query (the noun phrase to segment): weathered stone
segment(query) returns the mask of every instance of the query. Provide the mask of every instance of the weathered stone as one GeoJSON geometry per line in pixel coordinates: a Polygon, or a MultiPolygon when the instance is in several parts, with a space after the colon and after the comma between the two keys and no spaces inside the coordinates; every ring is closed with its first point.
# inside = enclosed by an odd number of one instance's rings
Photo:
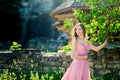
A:
{"type": "Polygon", "coordinates": [[[62,50],[58,50],[58,54],[61,56],[66,54],[66,52],[62,50]]]}
{"type": "Polygon", "coordinates": [[[92,69],[94,65],[94,63],[93,62],[89,62],[89,65],[92,69]]]}
{"type": "Polygon", "coordinates": [[[97,70],[97,72],[100,78],[100,74],[102,76],[106,74],[111,72],[111,70],[105,69],[101,69],[97,70]]]}
{"type": "Polygon", "coordinates": [[[66,69],[68,68],[70,64],[67,62],[63,62],[63,63],[62,67],[66,69]]]}
{"type": "Polygon", "coordinates": [[[115,54],[113,57],[114,57],[114,63],[120,63],[120,54],[116,53],[115,54]]]}
{"type": "Polygon", "coordinates": [[[120,69],[120,64],[115,64],[117,65],[117,69],[120,69]]]}
{"type": "Polygon", "coordinates": [[[100,50],[98,53],[97,51],[97,56],[102,56],[104,53],[104,49],[100,50]]]}
{"type": "Polygon", "coordinates": [[[103,75],[106,74],[106,70],[100,70],[99,73],[99,75],[103,75]]]}
{"type": "Polygon", "coordinates": [[[94,56],[95,54],[95,52],[91,51],[87,54],[90,56],[94,56]]]}
{"type": "Polygon", "coordinates": [[[41,58],[33,58],[34,63],[39,63],[40,60],[41,62],[41,58]]]}
{"type": "Polygon", "coordinates": [[[95,59],[94,57],[94,62],[95,64],[99,64],[102,63],[101,58],[102,57],[96,57],[95,59]]]}
{"type": "Polygon", "coordinates": [[[102,68],[102,64],[95,64],[95,68],[102,68]]]}
{"type": "MultiPolygon", "coordinates": [[[[19,67],[17,68],[23,72],[26,72],[26,70],[34,70],[38,71],[49,70],[49,69],[54,67],[54,69],[59,67],[59,68],[64,69],[65,72],[66,70],[69,66],[72,61],[71,57],[70,56],[70,52],[65,52],[61,50],[59,50],[58,53],[52,52],[54,53],[50,52],[46,53],[42,52],[41,53],[38,51],[34,52],[36,51],[26,51],[24,53],[20,52],[9,53],[7,54],[8,53],[2,54],[0,52],[0,69],[8,69],[6,68],[13,69],[15,66],[15,68],[19,67]],[[48,69],[44,69],[45,66],[48,69]],[[30,54],[28,53],[30,52],[30,54]],[[15,54],[16,53],[18,54],[15,54]]],[[[90,70],[93,69],[93,70],[97,75],[99,79],[99,76],[105,73],[111,72],[113,70],[120,70],[120,61],[119,57],[116,56],[119,56],[119,51],[114,51],[117,50],[120,50],[118,49],[112,50],[114,49],[105,49],[104,52],[104,54],[99,52],[100,53],[93,52],[95,51],[90,51],[90,53],[88,53],[88,58],[90,69],[90,70]]],[[[119,74],[120,76],[120,71],[119,74]]]]}
{"type": "Polygon", "coordinates": [[[33,63],[33,59],[27,59],[26,62],[29,63],[33,63]]]}
{"type": "Polygon", "coordinates": [[[89,62],[93,62],[93,57],[92,56],[88,56],[88,60],[89,62]]]}
{"type": "Polygon", "coordinates": [[[106,73],[111,73],[111,70],[106,69],[106,73]]]}
{"type": "Polygon", "coordinates": [[[116,68],[118,66],[115,64],[107,64],[107,68],[116,68]]]}
{"type": "Polygon", "coordinates": [[[28,54],[23,54],[22,53],[21,58],[25,58],[25,60],[28,56],[28,54]]]}
{"type": "Polygon", "coordinates": [[[102,56],[102,63],[103,63],[107,62],[105,60],[105,56],[102,56]]]}
{"type": "Polygon", "coordinates": [[[103,67],[105,70],[106,66],[106,63],[103,63],[103,67]]]}
{"type": "Polygon", "coordinates": [[[59,67],[60,65],[60,64],[55,62],[51,62],[51,66],[54,66],[59,67]]]}

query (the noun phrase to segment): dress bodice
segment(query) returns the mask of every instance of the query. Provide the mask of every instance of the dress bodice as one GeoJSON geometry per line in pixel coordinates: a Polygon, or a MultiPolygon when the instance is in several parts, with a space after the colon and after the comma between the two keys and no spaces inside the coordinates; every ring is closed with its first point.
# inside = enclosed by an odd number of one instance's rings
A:
{"type": "Polygon", "coordinates": [[[77,49],[77,53],[76,54],[80,56],[86,56],[89,51],[89,46],[87,44],[83,43],[79,43],[77,49]]]}

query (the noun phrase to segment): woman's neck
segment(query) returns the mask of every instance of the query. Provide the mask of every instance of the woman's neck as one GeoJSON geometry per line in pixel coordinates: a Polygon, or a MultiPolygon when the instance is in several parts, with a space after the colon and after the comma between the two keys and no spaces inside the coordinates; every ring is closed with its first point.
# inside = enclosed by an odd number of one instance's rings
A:
{"type": "Polygon", "coordinates": [[[80,40],[84,40],[84,36],[78,36],[79,41],[80,40]]]}

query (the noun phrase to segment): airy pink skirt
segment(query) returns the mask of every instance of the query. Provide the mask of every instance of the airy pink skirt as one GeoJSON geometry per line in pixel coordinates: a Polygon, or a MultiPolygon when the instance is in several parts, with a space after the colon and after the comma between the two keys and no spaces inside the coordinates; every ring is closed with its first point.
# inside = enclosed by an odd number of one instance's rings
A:
{"type": "Polygon", "coordinates": [[[90,72],[89,65],[87,60],[73,60],[70,66],[67,70],[63,76],[61,80],[91,80],[90,76],[90,72]]]}

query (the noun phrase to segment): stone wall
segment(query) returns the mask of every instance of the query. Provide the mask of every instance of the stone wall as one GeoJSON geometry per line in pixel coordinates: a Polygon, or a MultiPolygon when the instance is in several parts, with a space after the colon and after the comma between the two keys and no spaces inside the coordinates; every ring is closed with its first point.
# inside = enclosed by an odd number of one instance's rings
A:
{"type": "Polygon", "coordinates": [[[89,55],[89,59],[88,60],[90,65],[91,71],[91,72],[94,71],[94,76],[95,74],[98,78],[100,75],[102,76],[107,73],[116,72],[119,76],[120,74],[120,48],[112,49],[113,48],[109,49],[103,49],[98,52],[96,52],[90,51],[89,55]]]}
{"type": "Polygon", "coordinates": [[[0,72],[1,74],[4,70],[9,69],[9,71],[14,70],[18,71],[16,72],[22,72],[20,71],[25,72],[26,72],[30,70],[41,69],[41,65],[40,67],[41,63],[41,60],[42,54],[41,50],[21,50],[11,51],[5,50],[7,51],[0,51],[0,72]]]}
{"type": "MultiPolygon", "coordinates": [[[[63,72],[65,72],[69,66],[72,61],[72,59],[70,57],[70,52],[65,52],[61,50],[58,51],[58,53],[54,53],[52,52],[48,53],[40,50],[23,50],[19,51],[0,51],[0,70],[1,74],[5,69],[13,70],[17,70],[19,72],[27,72],[31,70],[41,72],[46,72],[50,70],[48,69],[56,70],[54,69],[59,69],[63,72]]],[[[91,71],[91,72],[93,71],[95,73],[96,77],[99,77],[103,75],[104,74],[114,71],[116,71],[117,74],[120,75],[120,47],[112,48],[108,47],[103,49],[98,52],[95,52],[91,50],[88,54],[88,59],[91,71]]]]}
{"type": "MultiPolygon", "coordinates": [[[[90,50],[88,54],[88,59],[91,72],[91,74],[92,74],[99,79],[100,77],[108,73],[114,73],[120,76],[120,46],[115,48],[113,47],[107,47],[103,49],[98,52],[93,52],[95,51],[90,50]]],[[[70,64],[69,64],[71,61],[70,54],[69,56],[70,52],[65,53],[64,51],[59,51],[58,53],[62,58],[63,63],[62,64],[62,68],[63,66],[66,71],[67,67],[69,67],[70,64]]]]}

